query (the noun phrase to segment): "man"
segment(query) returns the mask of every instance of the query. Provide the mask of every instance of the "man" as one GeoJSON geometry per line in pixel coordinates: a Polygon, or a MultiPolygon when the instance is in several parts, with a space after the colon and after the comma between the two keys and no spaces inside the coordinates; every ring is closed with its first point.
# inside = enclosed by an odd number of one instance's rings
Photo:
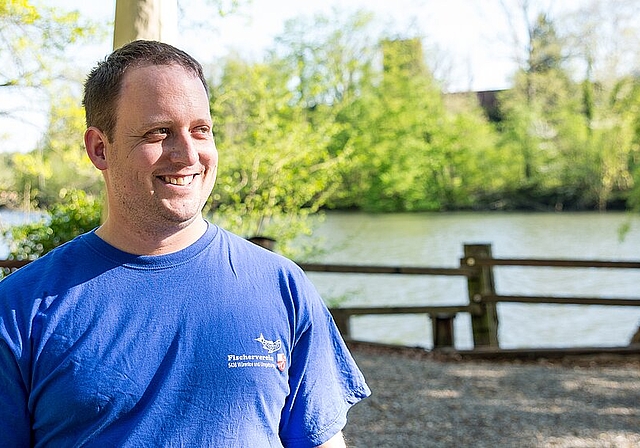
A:
{"type": "Polygon", "coordinates": [[[74,239],[4,279],[0,286],[0,438],[3,446],[68,446],[345,447],[342,432],[348,409],[370,392],[320,298],[299,268],[289,261],[208,223],[200,213],[214,185],[219,160],[212,133],[207,86],[200,65],[184,52],[159,42],[135,41],[114,52],[91,72],[86,82],[84,100],[88,127],[84,139],[89,158],[104,175],[109,213],[100,228],[74,239]]]}

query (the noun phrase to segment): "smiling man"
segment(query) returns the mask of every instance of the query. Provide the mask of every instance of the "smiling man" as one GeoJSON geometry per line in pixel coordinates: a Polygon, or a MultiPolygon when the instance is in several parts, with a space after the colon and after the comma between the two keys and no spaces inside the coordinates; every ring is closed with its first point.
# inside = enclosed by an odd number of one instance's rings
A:
{"type": "Polygon", "coordinates": [[[200,65],[187,54],[171,46],[153,41],[135,41],[117,50],[91,72],[85,84],[86,133],[84,139],[89,158],[104,175],[109,212],[102,226],[52,251],[0,282],[0,438],[7,447],[48,446],[345,447],[342,433],[348,409],[370,393],[320,297],[297,265],[205,221],[201,212],[215,182],[219,158],[213,138],[207,86],[200,65]]]}
{"type": "Polygon", "coordinates": [[[171,251],[192,243],[204,233],[206,225],[200,214],[215,182],[218,158],[213,136],[208,98],[205,86],[195,74],[189,75],[185,68],[175,65],[147,65],[127,70],[122,80],[115,127],[104,131],[98,117],[95,125],[90,121],[85,136],[85,146],[94,165],[103,172],[108,194],[108,217],[96,234],[117,248],[138,254],[161,253],[171,251]]]}

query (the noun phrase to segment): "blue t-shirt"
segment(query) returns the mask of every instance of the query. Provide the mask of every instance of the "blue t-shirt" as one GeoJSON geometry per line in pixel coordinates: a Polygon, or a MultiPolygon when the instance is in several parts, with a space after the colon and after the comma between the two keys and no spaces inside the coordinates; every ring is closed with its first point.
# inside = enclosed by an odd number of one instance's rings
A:
{"type": "Polygon", "coordinates": [[[206,234],[189,248],[168,255],[136,256],[111,247],[92,232],[80,236],[0,281],[0,440],[4,446],[112,446],[307,447],[322,444],[345,426],[347,409],[371,393],[338,332],[325,305],[302,271],[294,263],[210,224],[206,234]]]}

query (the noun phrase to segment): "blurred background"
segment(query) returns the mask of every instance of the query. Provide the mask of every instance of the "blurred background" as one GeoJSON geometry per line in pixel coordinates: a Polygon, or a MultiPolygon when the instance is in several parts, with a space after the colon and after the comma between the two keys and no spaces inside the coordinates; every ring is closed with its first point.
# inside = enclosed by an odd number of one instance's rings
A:
{"type": "MultiPolygon", "coordinates": [[[[170,14],[165,38],[202,61],[212,90],[211,103],[221,164],[218,183],[205,212],[210,219],[247,238],[258,235],[276,239],[276,250],[299,261],[384,265],[457,266],[465,243],[489,243],[496,257],[638,260],[640,185],[640,1],[430,0],[363,1],[159,0],[170,14]]],[[[102,179],[85,156],[82,141],[84,117],[80,102],[84,76],[113,49],[117,2],[0,0],[0,258],[33,259],[80,233],[99,225],[102,212],[102,179]]],[[[552,305],[498,304],[502,348],[625,345],[640,323],[639,307],[581,307],[552,305]]],[[[410,279],[310,273],[330,306],[453,305],[467,303],[465,280],[433,278],[410,279]]],[[[511,268],[496,268],[496,289],[502,294],[550,294],[634,297],[638,278],[635,272],[511,268]]],[[[353,319],[353,336],[359,339],[432,347],[430,322],[426,317],[362,316],[353,319]]],[[[471,348],[469,317],[462,314],[455,319],[456,348],[471,348]]]]}

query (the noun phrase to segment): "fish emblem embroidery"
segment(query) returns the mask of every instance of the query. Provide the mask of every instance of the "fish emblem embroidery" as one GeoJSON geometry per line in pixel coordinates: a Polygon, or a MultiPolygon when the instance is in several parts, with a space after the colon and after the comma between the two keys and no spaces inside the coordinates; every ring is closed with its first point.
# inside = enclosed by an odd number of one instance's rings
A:
{"type": "Polygon", "coordinates": [[[261,332],[260,337],[259,337],[254,340],[260,342],[263,348],[264,349],[269,353],[273,353],[281,349],[282,345],[281,340],[279,339],[275,341],[270,341],[264,338],[263,334],[261,332]]]}

